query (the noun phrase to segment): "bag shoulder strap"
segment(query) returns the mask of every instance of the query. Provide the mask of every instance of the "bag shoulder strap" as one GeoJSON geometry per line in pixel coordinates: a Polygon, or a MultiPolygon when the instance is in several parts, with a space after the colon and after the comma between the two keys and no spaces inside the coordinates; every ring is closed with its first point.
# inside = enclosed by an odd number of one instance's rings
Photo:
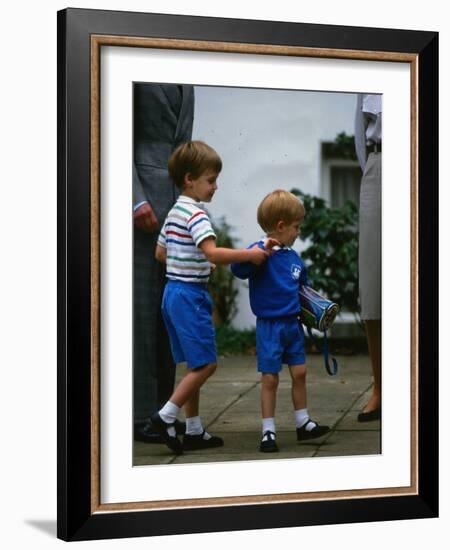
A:
{"type": "Polygon", "coordinates": [[[325,368],[329,375],[332,376],[336,375],[338,370],[338,364],[337,360],[333,357],[329,355],[328,344],[327,331],[323,331],[324,336],[323,337],[323,346],[322,351],[320,350],[320,346],[318,344],[318,339],[314,335],[311,328],[307,327],[308,334],[315,344],[318,350],[321,351],[323,355],[325,368]],[[331,358],[331,364],[329,363],[331,358]]]}

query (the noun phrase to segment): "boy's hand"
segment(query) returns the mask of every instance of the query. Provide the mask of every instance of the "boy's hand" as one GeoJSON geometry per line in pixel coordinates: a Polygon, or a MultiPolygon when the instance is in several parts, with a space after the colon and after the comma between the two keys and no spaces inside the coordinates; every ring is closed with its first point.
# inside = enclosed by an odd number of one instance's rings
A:
{"type": "Polygon", "coordinates": [[[250,254],[249,261],[254,264],[256,265],[260,265],[266,260],[269,255],[269,252],[260,248],[256,243],[253,247],[248,250],[249,254],[250,254]]]}
{"type": "Polygon", "coordinates": [[[264,242],[264,248],[268,250],[268,251],[272,251],[272,249],[276,246],[281,246],[281,243],[277,240],[273,238],[267,238],[264,242]]]}

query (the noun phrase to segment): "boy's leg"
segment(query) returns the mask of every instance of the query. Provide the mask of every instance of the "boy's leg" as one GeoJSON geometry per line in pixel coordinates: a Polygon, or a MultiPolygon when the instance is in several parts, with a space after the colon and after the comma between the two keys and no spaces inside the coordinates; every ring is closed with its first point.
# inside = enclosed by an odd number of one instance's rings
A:
{"type": "Polygon", "coordinates": [[[317,438],[327,433],[331,429],[327,426],[321,426],[310,419],[307,407],[306,374],[306,364],[300,364],[298,365],[290,365],[289,369],[292,381],[292,398],[294,409],[297,437],[298,441],[317,438]]]}
{"type": "Polygon", "coordinates": [[[184,405],[185,414],[186,418],[190,418],[195,417],[199,415],[200,390],[198,389],[189,397],[184,405]]]}
{"type": "Polygon", "coordinates": [[[261,383],[261,401],[262,423],[262,439],[260,445],[260,452],[276,452],[278,449],[275,438],[276,437],[275,418],[276,399],[279,380],[279,373],[281,369],[281,357],[282,353],[281,336],[282,324],[277,320],[262,319],[258,318],[256,329],[256,342],[258,371],[262,374],[261,383]]]}
{"type": "Polygon", "coordinates": [[[151,418],[152,424],[161,436],[168,447],[177,454],[181,454],[183,448],[181,443],[176,436],[174,425],[177,415],[180,409],[187,401],[198,393],[200,388],[216,369],[216,364],[209,364],[199,368],[189,370],[180,382],[167,403],[162,408],[159,412],[154,413],[151,418]]]}
{"type": "Polygon", "coordinates": [[[179,383],[171,397],[170,401],[175,404],[180,408],[184,405],[187,405],[194,412],[198,414],[199,390],[210,376],[214,373],[217,367],[216,363],[211,363],[195,369],[189,369],[179,383]]]}
{"type": "MultiPolygon", "coordinates": [[[[219,437],[210,435],[203,427],[199,413],[200,389],[206,381],[216,371],[216,364],[212,363],[196,369],[189,369],[175,390],[169,402],[169,407],[172,402],[176,406],[178,410],[184,405],[186,418],[186,432],[183,438],[183,450],[193,450],[211,448],[223,446],[223,440],[219,437]]],[[[167,416],[164,418],[162,410],[160,414],[165,421],[172,422],[176,419],[167,416]]]]}
{"type": "Polygon", "coordinates": [[[276,399],[279,382],[279,375],[276,373],[262,373],[261,386],[261,401],[262,423],[262,439],[260,445],[260,452],[276,452],[278,449],[275,439],[276,430],[275,425],[275,419],[276,399]]]}
{"type": "Polygon", "coordinates": [[[173,433],[173,423],[181,407],[188,402],[188,408],[198,416],[198,394],[201,387],[216,369],[215,333],[212,321],[212,302],[206,289],[201,286],[178,283],[171,286],[172,292],[163,306],[174,332],[174,338],[178,343],[180,354],[180,359],[187,361],[188,371],[175,389],[169,400],[160,411],[153,415],[152,422],[159,432],[168,446],[175,452],[182,453],[182,446],[173,433]]]}
{"type": "Polygon", "coordinates": [[[279,381],[279,375],[276,373],[262,373],[261,386],[261,404],[262,418],[272,418],[275,416],[276,400],[277,392],[279,381]]]}
{"type": "Polygon", "coordinates": [[[366,332],[371,363],[374,383],[372,394],[362,413],[358,414],[358,419],[360,422],[378,419],[381,417],[381,320],[367,320],[364,322],[366,332]]]}
{"type": "MultiPolygon", "coordinates": [[[[219,437],[210,435],[204,428],[199,414],[200,388],[193,390],[184,404],[186,419],[186,432],[183,438],[183,448],[186,450],[194,450],[210,448],[223,446],[223,440],[219,437]]],[[[215,365],[208,365],[210,373],[209,376],[215,371],[215,365]]]]}
{"type": "Polygon", "coordinates": [[[291,390],[293,405],[295,410],[305,409],[307,405],[306,382],[306,364],[301,364],[299,365],[289,366],[289,371],[291,376],[292,382],[292,386],[291,390]]]}

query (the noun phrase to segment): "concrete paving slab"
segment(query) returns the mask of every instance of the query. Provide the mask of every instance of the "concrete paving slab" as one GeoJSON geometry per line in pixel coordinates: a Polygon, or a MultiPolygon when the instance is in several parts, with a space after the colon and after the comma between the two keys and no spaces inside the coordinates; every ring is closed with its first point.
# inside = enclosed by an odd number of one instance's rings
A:
{"type": "Polygon", "coordinates": [[[154,456],[148,455],[146,456],[135,457],[133,463],[133,467],[146,466],[168,465],[172,463],[172,457],[167,455],[168,456],[160,456],[156,455],[154,456]]]}
{"type": "Polygon", "coordinates": [[[255,388],[255,383],[247,382],[243,382],[209,381],[201,391],[200,404],[200,413],[204,426],[209,428],[211,425],[219,416],[224,414],[236,401],[245,399],[245,396],[255,388]]]}
{"type": "Polygon", "coordinates": [[[340,431],[352,431],[356,432],[361,431],[373,431],[380,432],[381,428],[381,421],[379,420],[361,423],[357,421],[357,414],[352,411],[348,414],[337,424],[336,428],[340,431]]]}
{"type": "Polygon", "coordinates": [[[375,455],[381,453],[381,443],[380,432],[374,431],[334,431],[331,435],[319,448],[315,456],[344,456],[367,455],[375,455]]]}
{"type": "MultiPolygon", "coordinates": [[[[175,458],[165,446],[135,442],[134,447],[135,465],[154,464],[217,462],[236,460],[252,460],[331,456],[378,454],[381,450],[380,432],[381,422],[358,423],[356,417],[370,396],[371,378],[369,357],[364,355],[338,357],[340,370],[337,376],[331,377],[325,372],[321,355],[309,355],[308,360],[308,409],[312,418],[320,423],[329,425],[334,431],[320,439],[298,444],[296,439],[291,392],[291,383],[288,369],[284,368],[280,376],[276,415],[277,437],[280,453],[268,454],[259,453],[259,439],[261,435],[260,400],[260,375],[256,370],[256,357],[246,356],[220,358],[218,370],[201,391],[201,414],[204,425],[210,432],[224,438],[226,444],[223,448],[191,452],[175,458]]],[[[177,379],[184,375],[185,368],[178,366],[177,379]]]]}

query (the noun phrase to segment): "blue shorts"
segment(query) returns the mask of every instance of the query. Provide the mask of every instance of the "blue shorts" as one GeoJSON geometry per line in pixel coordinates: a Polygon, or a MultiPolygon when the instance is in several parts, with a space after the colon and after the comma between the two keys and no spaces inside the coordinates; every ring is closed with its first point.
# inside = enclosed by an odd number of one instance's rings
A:
{"type": "Polygon", "coordinates": [[[176,363],[187,362],[188,368],[198,368],[210,363],[217,363],[215,337],[215,331],[212,321],[212,300],[205,284],[169,280],[165,287],[161,306],[163,318],[166,326],[170,341],[173,358],[176,363]]]}
{"type": "Polygon", "coordinates": [[[256,334],[256,343],[258,371],[264,373],[280,373],[283,362],[289,366],[301,365],[305,363],[304,341],[304,334],[296,317],[290,317],[271,319],[257,319],[256,334]]]}

